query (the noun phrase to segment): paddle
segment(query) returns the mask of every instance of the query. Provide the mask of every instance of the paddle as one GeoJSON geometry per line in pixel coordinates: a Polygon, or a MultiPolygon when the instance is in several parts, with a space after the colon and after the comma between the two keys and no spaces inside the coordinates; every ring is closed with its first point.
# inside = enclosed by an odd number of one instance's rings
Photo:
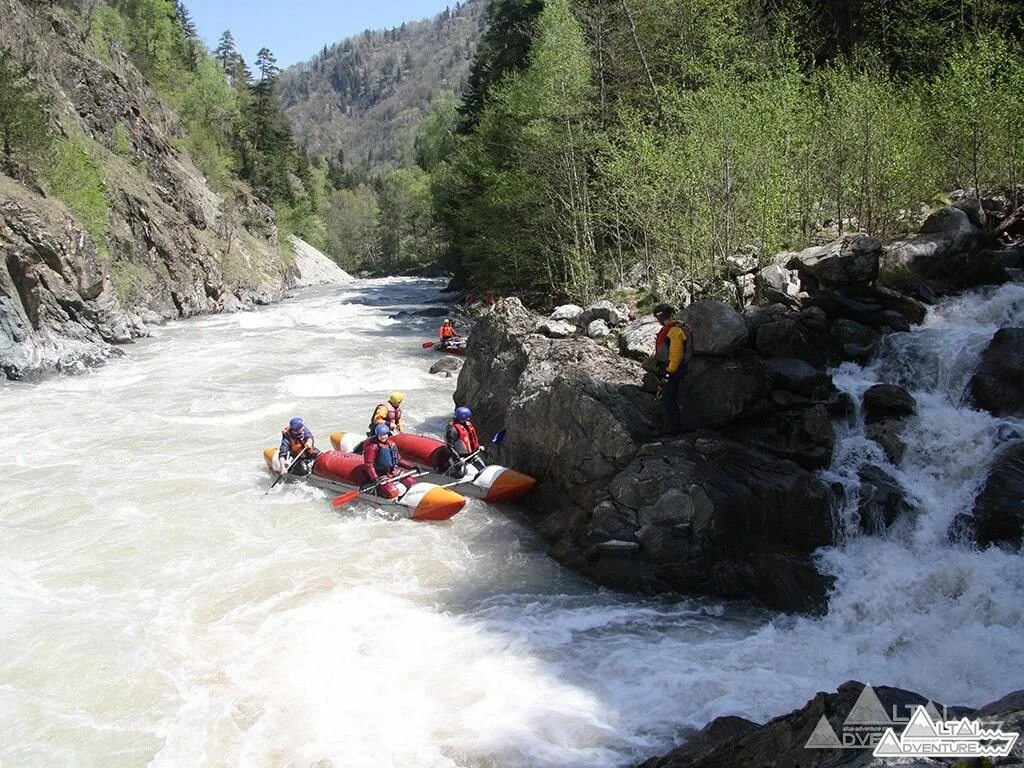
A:
{"type": "Polygon", "coordinates": [[[389,482],[396,482],[409,477],[423,474],[423,470],[415,470],[393,477],[385,475],[378,478],[374,483],[339,495],[334,498],[331,503],[333,508],[337,508],[354,500],[364,493],[368,493],[373,490],[386,481],[389,482]]]}
{"type": "Polygon", "coordinates": [[[435,346],[435,342],[431,341],[426,341],[428,342],[423,342],[421,346],[422,346],[423,349],[430,349],[434,347],[435,346]]]}
{"type": "Polygon", "coordinates": [[[292,467],[302,456],[308,450],[308,446],[304,446],[302,450],[288,464],[285,472],[279,475],[268,490],[266,491],[265,495],[269,493],[286,475],[290,473],[292,467]]]}

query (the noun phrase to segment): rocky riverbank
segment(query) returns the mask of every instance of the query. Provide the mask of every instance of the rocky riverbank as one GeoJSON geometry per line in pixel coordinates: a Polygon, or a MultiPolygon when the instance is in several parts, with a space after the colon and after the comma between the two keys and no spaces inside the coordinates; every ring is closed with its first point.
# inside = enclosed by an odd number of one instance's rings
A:
{"type": "MultiPolygon", "coordinates": [[[[478,426],[485,432],[508,431],[496,458],[538,476],[540,500],[533,521],[556,559],[601,583],[621,589],[654,593],[671,592],[751,599],[778,610],[805,612],[825,611],[830,581],[816,566],[812,552],[838,540],[837,502],[843,491],[817,474],[832,463],[836,423],[864,416],[869,436],[896,462],[900,454],[902,425],[916,411],[913,397],[899,385],[872,386],[859,403],[835,387],[828,370],[840,361],[868,361],[887,335],[921,323],[935,294],[985,281],[1005,282],[1021,276],[1021,247],[1001,245],[972,222],[969,205],[934,212],[918,238],[888,246],[865,234],[848,235],[822,246],[782,255],[760,267],[737,260],[735,286],[754,285],[748,302],[695,301],[681,312],[696,336],[696,354],[683,385],[681,414],[687,433],[675,439],[661,438],[655,381],[639,361],[651,352],[658,325],[649,317],[632,318],[631,309],[605,301],[588,308],[564,306],[548,317],[536,316],[515,299],[505,299],[483,315],[471,337],[455,400],[474,407],[478,426]],[[902,291],[883,284],[879,275],[897,270],[902,291]]],[[[997,332],[972,385],[978,405],[1003,413],[1020,411],[1018,379],[1009,373],[1021,351],[1016,330],[997,332]]],[[[858,512],[864,532],[879,533],[910,509],[896,481],[880,466],[868,465],[861,471],[858,512]]],[[[979,504],[1004,504],[1002,491],[992,491],[979,504]]],[[[979,516],[981,531],[994,530],[985,514],[979,516]]]]}
{"type": "Polygon", "coordinates": [[[286,289],[303,281],[295,261],[305,255],[280,246],[274,212],[239,183],[225,196],[217,193],[181,147],[184,133],[181,125],[116,44],[102,52],[60,7],[31,8],[19,0],[0,0],[0,46],[29,64],[35,86],[51,100],[52,130],[74,158],[76,177],[64,181],[70,206],[44,191],[48,188],[27,168],[0,169],[0,375],[14,380],[80,370],[118,354],[120,346],[147,334],[147,327],[170,319],[245,308],[278,300],[286,289]]]}

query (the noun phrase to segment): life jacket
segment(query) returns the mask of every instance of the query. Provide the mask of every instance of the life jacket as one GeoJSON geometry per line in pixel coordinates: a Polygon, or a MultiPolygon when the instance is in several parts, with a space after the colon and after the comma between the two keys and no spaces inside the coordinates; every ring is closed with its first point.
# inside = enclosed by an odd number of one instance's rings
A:
{"type": "Polygon", "coordinates": [[[306,441],[312,439],[312,435],[304,428],[297,439],[288,426],[282,430],[283,438],[288,440],[290,455],[295,456],[302,452],[306,445],[306,441]]]}
{"type": "Polygon", "coordinates": [[[400,458],[400,453],[398,448],[390,439],[387,443],[382,444],[375,439],[372,444],[363,453],[369,457],[373,464],[374,468],[379,475],[386,475],[399,466],[400,458]]]}
{"type": "Polygon", "coordinates": [[[450,424],[458,434],[459,440],[467,449],[469,453],[473,453],[479,449],[480,445],[477,433],[473,424],[470,422],[463,423],[453,419],[450,424]]]}
{"type": "Polygon", "coordinates": [[[694,344],[693,332],[689,325],[673,319],[668,321],[658,332],[655,348],[655,358],[658,364],[663,367],[668,365],[670,360],[670,343],[668,335],[671,328],[676,327],[682,329],[684,336],[684,347],[682,364],[688,364],[693,356],[694,344]]]}
{"type": "Polygon", "coordinates": [[[388,427],[394,430],[402,418],[402,410],[400,406],[396,407],[389,402],[383,402],[375,406],[368,430],[369,434],[372,435],[376,426],[380,423],[386,423],[388,427]],[[383,407],[387,410],[387,421],[383,422],[377,421],[376,415],[378,410],[383,407]]]}
{"type": "Polygon", "coordinates": [[[446,340],[450,338],[454,337],[458,335],[456,330],[453,326],[449,325],[442,325],[439,330],[439,338],[442,340],[446,340]]]}

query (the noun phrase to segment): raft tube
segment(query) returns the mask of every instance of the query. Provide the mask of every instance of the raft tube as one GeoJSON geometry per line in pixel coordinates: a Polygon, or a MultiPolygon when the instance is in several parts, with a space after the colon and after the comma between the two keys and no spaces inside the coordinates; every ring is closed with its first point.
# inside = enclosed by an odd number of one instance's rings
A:
{"type": "MultiPolygon", "coordinates": [[[[417,478],[417,482],[396,499],[388,499],[368,493],[362,493],[359,498],[372,504],[397,511],[406,518],[419,521],[438,521],[448,519],[461,511],[468,499],[454,491],[431,482],[424,482],[417,478]]],[[[304,480],[317,487],[323,488],[333,493],[342,493],[356,489],[369,482],[363,463],[363,457],[344,451],[325,451],[315,458],[312,473],[306,476],[288,475],[287,480],[304,480]]],[[[264,451],[264,458],[269,470],[277,449],[269,448],[264,451]]]]}
{"type": "Polygon", "coordinates": [[[442,342],[435,342],[433,347],[434,351],[442,353],[462,356],[466,354],[467,340],[463,337],[458,337],[456,341],[445,344],[442,342]]]}
{"type": "MultiPolygon", "coordinates": [[[[459,481],[444,473],[448,462],[448,449],[444,442],[431,437],[400,432],[392,436],[404,459],[418,467],[428,470],[428,474],[420,476],[423,480],[455,488],[463,495],[493,503],[504,503],[518,501],[532,492],[536,485],[536,480],[532,477],[499,465],[490,465],[479,471],[469,466],[466,476],[459,481]]],[[[350,452],[355,451],[366,438],[363,434],[340,432],[331,434],[331,444],[338,450],[350,452]]]]}

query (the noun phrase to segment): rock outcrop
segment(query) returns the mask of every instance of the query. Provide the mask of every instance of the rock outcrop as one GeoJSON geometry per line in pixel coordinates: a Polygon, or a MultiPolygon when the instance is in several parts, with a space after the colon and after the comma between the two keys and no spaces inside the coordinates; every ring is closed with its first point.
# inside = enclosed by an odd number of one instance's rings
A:
{"type": "Polygon", "coordinates": [[[816,570],[809,554],[832,540],[831,490],[808,471],[828,464],[833,431],[824,404],[835,394],[828,375],[798,361],[784,361],[773,369],[751,348],[745,320],[726,306],[700,308],[714,354],[697,354],[684,381],[682,414],[689,429],[716,427],[719,432],[701,431],[670,441],[658,440],[657,407],[652,393],[642,389],[643,366],[586,337],[553,339],[537,332],[538,320],[515,299],[504,299],[483,315],[471,337],[455,400],[472,403],[478,428],[485,433],[508,430],[494,457],[540,479],[534,522],[556,558],[604,584],[648,592],[687,592],[753,599],[783,610],[813,611],[823,609],[828,583],[816,570]],[[769,405],[775,391],[783,402],[769,405]]]}
{"type": "Polygon", "coordinates": [[[973,403],[997,416],[1011,416],[1024,417],[1024,328],[1009,327],[998,329],[983,353],[980,364],[969,383],[973,403]]]}
{"type": "Polygon", "coordinates": [[[227,198],[217,195],[179,146],[184,133],[176,117],[161,102],[125,55],[113,45],[102,60],[59,5],[28,5],[20,0],[0,0],[0,45],[30,64],[36,84],[52,98],[52,127],[57,136],[74,143],[102,177],[102,214],[85,227],[73,211],[45,194],[46,183],[26,185],[2,176],[0,185],[0,369],[8,378],[27,378],[99,363],[116,352],[114,346],[146,334],[146,324],[275,300],[296,275],[279,250],[274,213],[241,187],[227,198]]]}
{"type": "MultiPolygon", "coordinates": [[[[739,717],[725,717],[714,720],[681,746],[662,756],[645,761],[639,768],[764,768],[768,766],[799,766],[803,768],[934,768],[955,763],[927,757],[873,758],[869,749],[843,749],[827,748],[833,738],[838,745],[847,719],[860,703],[866,687],[861,682],[851,681],[842,685],[833,693],[819,693],[800,709],[760,725],[739,717]],[[817,748],[806,748],[812,737],[823,746],[817,748]]],[[[948,715],[949,719],[967,718],[1000,724],[1006,732],[1020,732],[1024,723],[1024,691],[1017,691],[979,709],[941,705],[913,692],[893,687],[878,686],[871,689],[884,711],[909,719],[916,707],[932,704],[936,712],[948,715]]],[[[1019,746],[1015,747],[1015,757],[1007,758],[1005,764],[1020,766],[1022,752],[1019,746]]],[[[985,760],[976,764],[992,764],[985,760]]]]}
{"type": "Polygon", "coordinates": [[[1024,538],[1024,443],[1017,443],[1004,450],[993,464],[985,484],[975,503],[973,526],[977,543],[982,546],[1004,543],[1018,549],[1024,538]]]}

